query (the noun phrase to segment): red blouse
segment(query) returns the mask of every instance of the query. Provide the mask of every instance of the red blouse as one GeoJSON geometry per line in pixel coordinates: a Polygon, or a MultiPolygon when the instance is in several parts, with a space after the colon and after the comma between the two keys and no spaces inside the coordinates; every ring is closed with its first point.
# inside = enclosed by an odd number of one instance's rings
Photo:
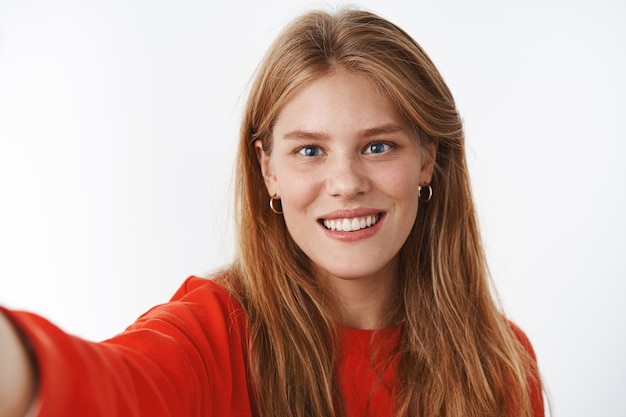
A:
{"type": "MultiPolygon", "coordinates": [[[[247,374],[247,322],[243,309],[223,288],[213,281],[192,276],[185,281],[169,303],[152,308],[121,334],[103,342],[94,343],[66,334],[44,319],[31,313],[2,310],[20,327],[32,345],[37,359],[40,379],[37,415],[49,417],[146,416],[201,416],[256,416],[247,374]]],[[[392,408],[392,387],[394,383],[394,366],[372,360],[369,352],[371,331],[344,328],[342,343],[342,356],[336,372],[348,416],[390,416],[392,408]]],[[[379,353],[383,359],[399,339],[399,329],[387,329],[376,332],[389,344],[380,348],[379,353]]],[[[535,417],[544,417],[541,389],[536,386],[534,398],[535,417]]],[[[525,335],[517,329],[516,334],[532,354],[532,349],[525,335]]]]}

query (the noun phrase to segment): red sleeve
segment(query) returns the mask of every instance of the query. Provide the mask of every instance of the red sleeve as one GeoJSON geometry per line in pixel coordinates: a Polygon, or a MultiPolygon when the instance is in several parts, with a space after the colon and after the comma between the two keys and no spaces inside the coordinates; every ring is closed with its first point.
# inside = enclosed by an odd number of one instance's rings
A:
{"type": "Polygon", "coordinates": [[[202,416],[251,415],[246,373],[246,322],[241,309],[224,290],[212,281],[195,278],[189,278],[169,303],[155,307],[141,317],[123,333],[104,342],[94,343],[66,334],[43,318],[30,313],[3,310],[19,327],[33,347],[40,377],[38,416],[91,416],[202,416]]]}
{"type": "MultiPolygon", "coordinates": [[[[545,417],[543,394],[541,382],[538,371],[538,367],[535,366],[534,372],[529,379],[530,392],[532,405],[533,417],[545,417]]],[[[537,362],[536,354],[528,337],[519,327],[512,323],[511,322],[511,327],[516,337],[529,354],[535,363],[535,365],[537,362]]]]}

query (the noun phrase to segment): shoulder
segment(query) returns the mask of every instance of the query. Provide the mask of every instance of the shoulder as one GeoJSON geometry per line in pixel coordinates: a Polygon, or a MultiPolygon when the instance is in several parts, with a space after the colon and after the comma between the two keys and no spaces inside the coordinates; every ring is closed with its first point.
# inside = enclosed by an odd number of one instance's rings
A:
{"type": "Polygon", "coordinates": [[[196,305],[214,312],[217,313],[217,311],[235,321],[240,325],[247,321],[244,310],[239,302],[227,289],[217,282],[217,278],[223,278],[223,276],[210,278],[203,278],[196,276],[189,276],[183,283],[172,297],[170,303],[182,302],[188,305],[196,305]]]}
{"type": "Polygon", "coordinates": [[[191,299],[214,298],[217,300],[226,302],[231,301],[235,301],[228,291],[223,287],[213,278],[204,278],[196,276],[189,276],[173,295],[170,301],[173,302],[187,300],[191,299]]]}
{"type": "Polygon", "coordinates": [[[523,347],[527,353],[531,356],[534,361],[536,361],[536,355],[530,340],[524,331],[516,324],[509,320],[508,319],[508,323],[514,335],[518,341],[523,347]]]}
{"type": "Polygon", "coordinates": [[[527,381],[529,389],[529,394],[533,417],[543,417],[545,413],[544,407],[543,388],[537,362],[537,357],[529,338],[521,328],[509,320],[508,323],[515,337],[529,357],[529,368],[527,371],[527,381]]]}
{"type": "Polygon", "coordinates": [[[167,303],[154,307],[142,315],[133,326],[142,325],[147,321],[154,320],[165,320],[171,323],[179,323],[189,327],[191,323],[197,324],[199,328],[214,331],[221,326],[231,330],[233,326],[244,331],[247,327],[247,320],[243,309],[238,301],[222,286],[213,279],[191,276],[186,279],[167,303]]]}

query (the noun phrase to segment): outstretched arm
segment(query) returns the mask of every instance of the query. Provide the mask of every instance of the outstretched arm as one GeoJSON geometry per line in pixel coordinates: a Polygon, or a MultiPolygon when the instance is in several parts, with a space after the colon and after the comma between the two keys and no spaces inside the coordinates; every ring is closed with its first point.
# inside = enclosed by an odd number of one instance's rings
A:
{"type": "Polygon", "coordinates": [[[36,372],[34,364],[17,330],[5,315],[0,312],[0,417],[24,417],[28,410],[35,396],[36,378],[36,372]]]}
{"type": "Polygon", "coordinates": [[[247,321],[240,306],[225,290],[209,279],[189,278],[170,302],[153,308],[120,334],[102,342],[91,342],[69,334],[40,316],[28,312],[7,310],[0,306],[0,417],[23,417],[32,402],[34,411],[43,417],[130,416],[170,417],[185,416],[252,416],[253,402],[249,390],[247,367],[247,321]]]}

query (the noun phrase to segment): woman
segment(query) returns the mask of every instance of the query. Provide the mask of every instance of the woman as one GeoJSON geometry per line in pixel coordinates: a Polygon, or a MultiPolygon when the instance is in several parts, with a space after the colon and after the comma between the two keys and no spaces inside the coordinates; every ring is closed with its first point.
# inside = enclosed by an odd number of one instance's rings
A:
{"type": "Polygon", "coordinates": [[[0,323],[1,340],[16,339],[3,345],[0,364],[8,366],[5,380],[22,380],[22,385],[0,382],[0,398],[17,399],[12,411],[18,415],[27,406],[43,415],[362,416],[543,416],[541,386],[531,346],[522,332],[501,315],[491,296],[465,161],[462,125],[452,97],[435,66],[415,41],[397,26],[368,12],[348,10],[332,14],[314,11],[299,18],[284,30],[261,63],[244,112],[237,163],[236,205],[239,252],[232,266],[212,280],[190,277],[167,305],[155,307],[120,335],[96,345],[64,334],[44,320],[32,314],[4,311],[16,330],[4,318],[0,323]]]}

